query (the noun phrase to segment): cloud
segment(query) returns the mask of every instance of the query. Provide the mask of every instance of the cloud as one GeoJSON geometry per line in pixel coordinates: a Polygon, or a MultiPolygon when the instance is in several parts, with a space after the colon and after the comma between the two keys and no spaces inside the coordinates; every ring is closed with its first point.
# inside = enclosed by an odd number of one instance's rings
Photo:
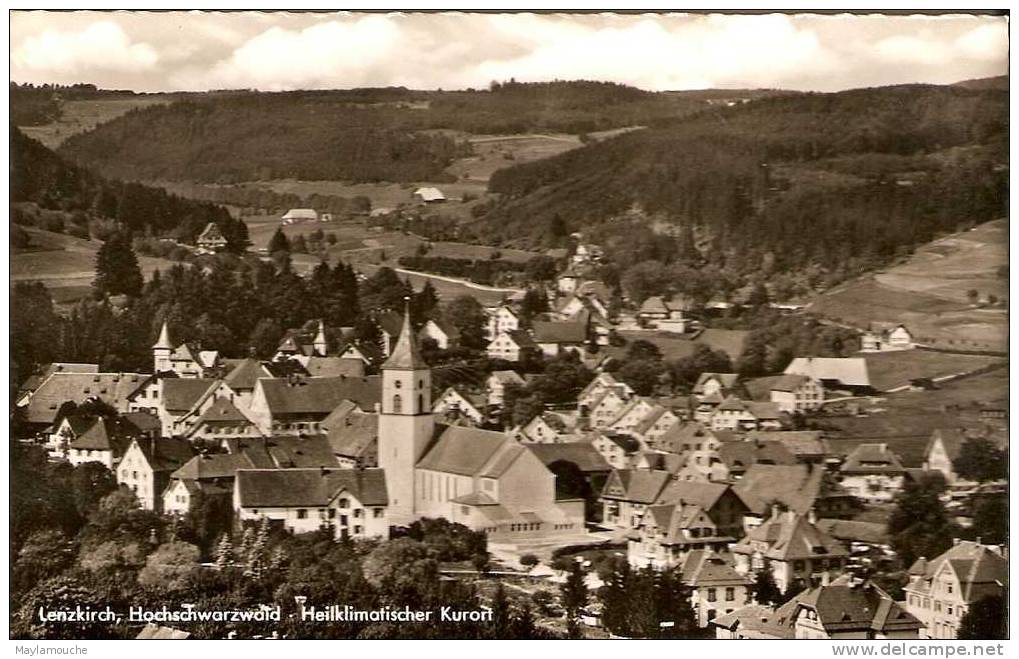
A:
{"type": "Polygon", "coordinates": [[[157,51],[148,43],[134,43],[117,23],[108,20],[91,23],[77,32],[54,30],[46,30],[37,35],[29,36],[12,52],[12,65],[18,69],[55,74],[86,74],[95,70],[121,72],[137,72],[152,69],[160,59],[157,51]]]}
{"type": "Polygon", "coordinates": [[[665,14],[405,13],[375,14],[287,12],[13,12],[12,17],[12,80],[43,82],[92,82],[104,86],[153,91],[178,89],[251,88],[270,90],[399,85],[421,89],[483,87],[494,79],[542,80],[587,78],[614,81],[653,90],[717,87],[771,87],[831,91],[854,87],[914,82],[946,82],[1007,72],[1007,20],[1000,17],[771,14],[767,15],[665,14]]]}

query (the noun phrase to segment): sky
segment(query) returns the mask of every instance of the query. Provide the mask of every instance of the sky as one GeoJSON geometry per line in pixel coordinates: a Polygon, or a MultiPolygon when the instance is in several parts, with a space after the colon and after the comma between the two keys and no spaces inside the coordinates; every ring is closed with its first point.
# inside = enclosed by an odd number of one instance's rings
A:
{"type": "Polygon", "coordinates": [[[590,14],[353,13],[223,12],[38,12],[11,12],[11,81],[69,84],[84,82],[104,87],[150,92],[248,88],[270,91],[391,86],[425,89],[484,88],[493,80],[540,81],[558,79],[606,80],[658,91],[713,88],[772,88],[824,91],[915,82],[946,83],[1007,73],[1008,25],[1005,17],[961,16],[644,14],[636,15],[590,14]]]}

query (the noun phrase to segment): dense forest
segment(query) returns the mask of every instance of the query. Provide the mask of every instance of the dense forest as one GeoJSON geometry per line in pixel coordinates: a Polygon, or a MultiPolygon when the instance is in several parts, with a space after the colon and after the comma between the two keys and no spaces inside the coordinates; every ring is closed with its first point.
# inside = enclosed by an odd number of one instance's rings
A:
{"type": "MultiPolygon", "coordinates": [[[[29,138],[12,126],[10,144],[11,151],[10,200],[13,204],[31,202],[43,209],[63,212],[68,216],[63,228],[70,233],[84,232],[83,237],[88,237],[88,228],[96,219],[117,221],[122,229],[135,233],[171,236],[183,242],[192,243],[209,222],[216,223],[235,251],[242,250],[247,243],[247,229],[243,222],[232,218],[225,208],[211,203],[186,199],[153,187],[105,179],[84,168],[70,164],[38,142],[29,138]]],[[[29,214],[15,212],[14,219],[27,218],[29,214]]],[[[48,222],[43,228],[50,230],[61,229],[48,222]]]]}
{"type": "MultiPolygon", "coordinates": [[[[709,111],[688,119],[663,121],[646,130],[629,133],[550,158],[499,170],[491,177],[489,189],[502,197],[480,210],[474,232],[491,242],[524,246],[563,244],[571,232],[582,230],[607,242],[629,244],[633,216],[665,223],[677,244],[686,233],[687,246],[657,247],[673,256],[653,259],[669,266],[692,242],[697,246],[692,261],[715,266],[731,275],[796,271],[815,266],[838,271],[842,278],[881,264],[938,234],[1005,215],[1007,204],[1007,92],[912,85],[824,94],[781,96],[709,111]]],[[[620,263],[635,263],[627,250],[614,250],[627,257],[620,263]]]]}
{"type": "Polygon", "coordinates": [[[171,104],[141,108],[64,142],[61,153],[112,177],[139,180],[184,180],[225,183],[282,178],[311,180],[390,181],[448,181],[451,176],[444,171],[454,159],[470,154],[470,145],[449,135],[448,131],[491,134],[535,132],[565,132],[577,134],[667,120],[700,111],[715,99],[753,97],[774,92],[756,91],[699,92],[656,94],[617,84],[596,82],[493,83],[489,90],[423,92],[399,88],[271,93],[242,92],[229,95],[193,96],[171,104]]]}

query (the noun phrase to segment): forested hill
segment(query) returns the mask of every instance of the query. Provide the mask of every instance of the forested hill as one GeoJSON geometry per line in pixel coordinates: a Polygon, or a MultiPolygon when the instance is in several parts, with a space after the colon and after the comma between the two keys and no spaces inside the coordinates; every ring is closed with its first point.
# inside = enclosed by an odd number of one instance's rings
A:
{"type": "Polygon", "coordinates": [[[115,178],[146,180],[186,180],[224,183],[277,178],[364,181],[445,181],[451,177],[444,171],[455,158],[470,154],[469,145],[449,132],[484,134],[562,132],[576,134],[651,123],[697,112],[720,100],[752,98],[777,92],[745,90],[654,93],[612,83],[577,81],[541,83],[494,83],[489,91],[418,91],[396,88],[273,93],[241,92],[230,95],[193,96],[175,103],[136,110],[68,140],[60,147],[61,154],[115,178]]]}
{"type": "Polygon", "coordinates": [[[103,178],[82,167],[70,164],[38,142],[27,137],[15,127],[11,126],[10,151],[10,200],[12,204],[32,202],[45,209],[65,212],[69,223],[77,225],[86,237],[91,220],[114,220],[132,232],[171,236],[184,242],[192,242],[209,222],[215,222],[233,247],[240,249],[247,240],[247,229],[242,221],[233,219],[225,208],[211,203],[185,199],[155,188],[103,178]]]}
{"type": "Polygon", "coordinates": [[[747,275],[760,271],[793,271],[809,266],[854,270],[876,265],[944,231],[1006,215],[1008,92],[947,86],[911,85],[823,94],[781,96],[705,112],[606,140],[550,158],[496,171],[488,189],[502,195],[477,222],[477,233],[491,241],[532,246],[562,244],[570,232],[581,230],[592,239],[625,243],[635,215],[696,236],[701,258],[732,274],[747,275]]]}

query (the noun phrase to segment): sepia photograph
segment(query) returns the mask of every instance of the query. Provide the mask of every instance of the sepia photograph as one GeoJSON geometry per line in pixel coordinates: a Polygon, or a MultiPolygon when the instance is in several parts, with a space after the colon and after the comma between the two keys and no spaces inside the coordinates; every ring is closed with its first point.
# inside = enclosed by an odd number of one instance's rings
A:
{"type": "Polygon", "coordinates": [[[963,656],[1001,655],[1009,634],[1009,11],[880,11],[52,10],[9,10],[9,639],[19,655],[41,655],[99,640],[814,640],[790,653],[925,655],[952,646],[963,656]]]}

